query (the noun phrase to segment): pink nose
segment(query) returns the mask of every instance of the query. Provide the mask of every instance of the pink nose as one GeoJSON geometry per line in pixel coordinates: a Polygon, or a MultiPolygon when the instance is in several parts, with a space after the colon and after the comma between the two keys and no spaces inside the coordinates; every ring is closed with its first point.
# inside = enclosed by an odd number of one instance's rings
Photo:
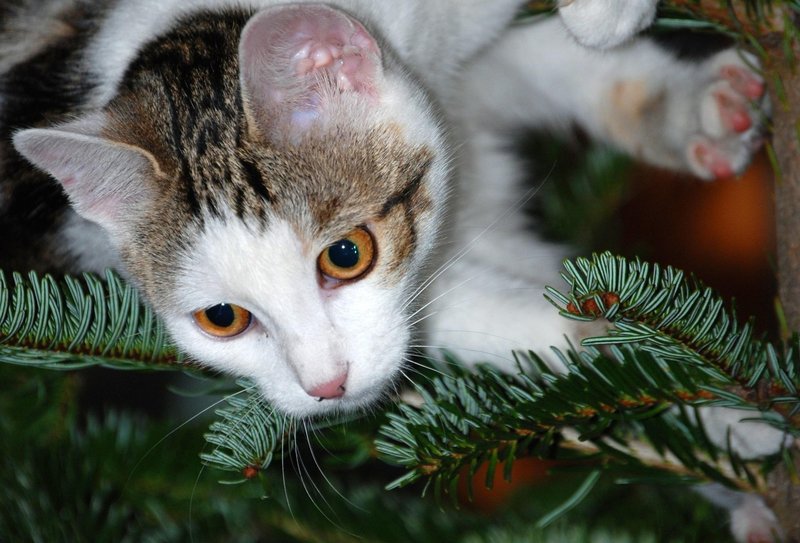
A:
{"type": "Polygon", "coordinates": [[[348,372],[343,372],[343,373],[331,380],[306,391],[309,396],[316,397],[321,401],[327,399],[339,398],[345,394],[345,388],[344,384],[348,376],[348,372]]]}

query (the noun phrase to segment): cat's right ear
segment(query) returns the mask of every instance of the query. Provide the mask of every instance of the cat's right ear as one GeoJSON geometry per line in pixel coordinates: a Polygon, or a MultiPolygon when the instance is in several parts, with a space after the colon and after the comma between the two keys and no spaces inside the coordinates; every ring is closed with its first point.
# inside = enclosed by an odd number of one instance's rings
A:
{"type": "Polygon", "coordinates": [[[295,141],[312,127],[329,119],[343,108],[351,108],[356,104],[368,107],[379,99],[383,78],[381,52],[376,41],[360,22],[340,11],[323,5],[303,4],[268,8],[255,14],[244,27],[239,46],[240,79],[244,104],[250,125],[262,137],[295,141]]]}
{"type": "Polygon", "coordinates": [[[155,160],[140,149],[103,138],[62,129],[27,129],[19,131],[14,135],[13,143],[19,153],[40,169],[48,173],[60,183],[76,212],[85,218],[102,226],[114,237],[124,236],[130,226],[130,222],[142,209],[143,204],[151,200],[152,180],[158,170],[155,160]]]}

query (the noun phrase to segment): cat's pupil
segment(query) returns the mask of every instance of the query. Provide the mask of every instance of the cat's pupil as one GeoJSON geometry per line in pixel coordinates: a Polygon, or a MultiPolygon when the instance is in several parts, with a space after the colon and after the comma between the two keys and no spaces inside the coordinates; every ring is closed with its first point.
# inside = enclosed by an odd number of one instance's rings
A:
{"type": "Polygon", "coordinates": [[[219,304],[205,310],[205,314],[209,321],[216,326],[223,328],[230,327],[235,322],[235,313],[232,306],[229,304],[219,304]]]}
{"type": "Polygon", "coordinates": [[[342,239],[330,246],[328,250],[328,256],[331,262],[336,266],[340,268],[351,268],[355,266],[359,263],[359,251],[358,247],[353,241],[346,239],[342,239]]]}

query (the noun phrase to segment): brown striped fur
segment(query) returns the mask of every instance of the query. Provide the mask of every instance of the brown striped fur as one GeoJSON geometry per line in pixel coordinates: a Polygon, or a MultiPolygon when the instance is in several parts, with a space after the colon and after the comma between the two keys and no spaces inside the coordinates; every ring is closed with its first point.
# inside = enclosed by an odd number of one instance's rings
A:
{"type": "Polygon", "coordinates": [[[174,254],[186,251],[207,217],[245,219],[266,228],[271,217],[280,217],[294,223],[302,237],[331,244],[360,224],[374,223],[384,271],[397,283],[404,272],[403,263],[415,250],[417,224],[432,207],[423,180],[432,157],[431,151],[405,143],[400,126],[387,125],[361,131],[350,125],[328,127],[328,133],[313,133],[295,145],[264,141],[248,124],[239,86],[237,49],[241,30],[250,14],[232,12],[225,16],[199,16],[146,47],[128,71],[117,97],[111,102],[104,137],[144,149],[155,158],[163,175],[153,181],[159,195],[141,221],[139,237],[121,254],[129,269],[134,269],[151,300],[157,300],[172,288],[174,254]]]}

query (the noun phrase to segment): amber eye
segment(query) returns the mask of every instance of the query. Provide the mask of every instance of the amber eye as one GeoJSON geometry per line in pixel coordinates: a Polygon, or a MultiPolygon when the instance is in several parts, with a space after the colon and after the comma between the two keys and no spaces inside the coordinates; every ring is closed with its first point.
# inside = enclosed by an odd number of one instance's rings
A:
{"type": "Polygon", "coordinates": [[[237,335],[243,332],[250,326],[252,319],[252,314],[247,310],[237,305],[222,303],[194,312],[193,315],[195,321],[199,328],[210,335],[221,338],[229,338],[237,335]]]}
{"type": "Polygon", "coordinates": [[[364,228],[357,228],[344,238],[332,244],[319,255],[318,266],[321,273],[330,278],[343,281],[356,279],[365,274],[370,268],[375,256],[375,250],[373,236],[364,228]]]}

